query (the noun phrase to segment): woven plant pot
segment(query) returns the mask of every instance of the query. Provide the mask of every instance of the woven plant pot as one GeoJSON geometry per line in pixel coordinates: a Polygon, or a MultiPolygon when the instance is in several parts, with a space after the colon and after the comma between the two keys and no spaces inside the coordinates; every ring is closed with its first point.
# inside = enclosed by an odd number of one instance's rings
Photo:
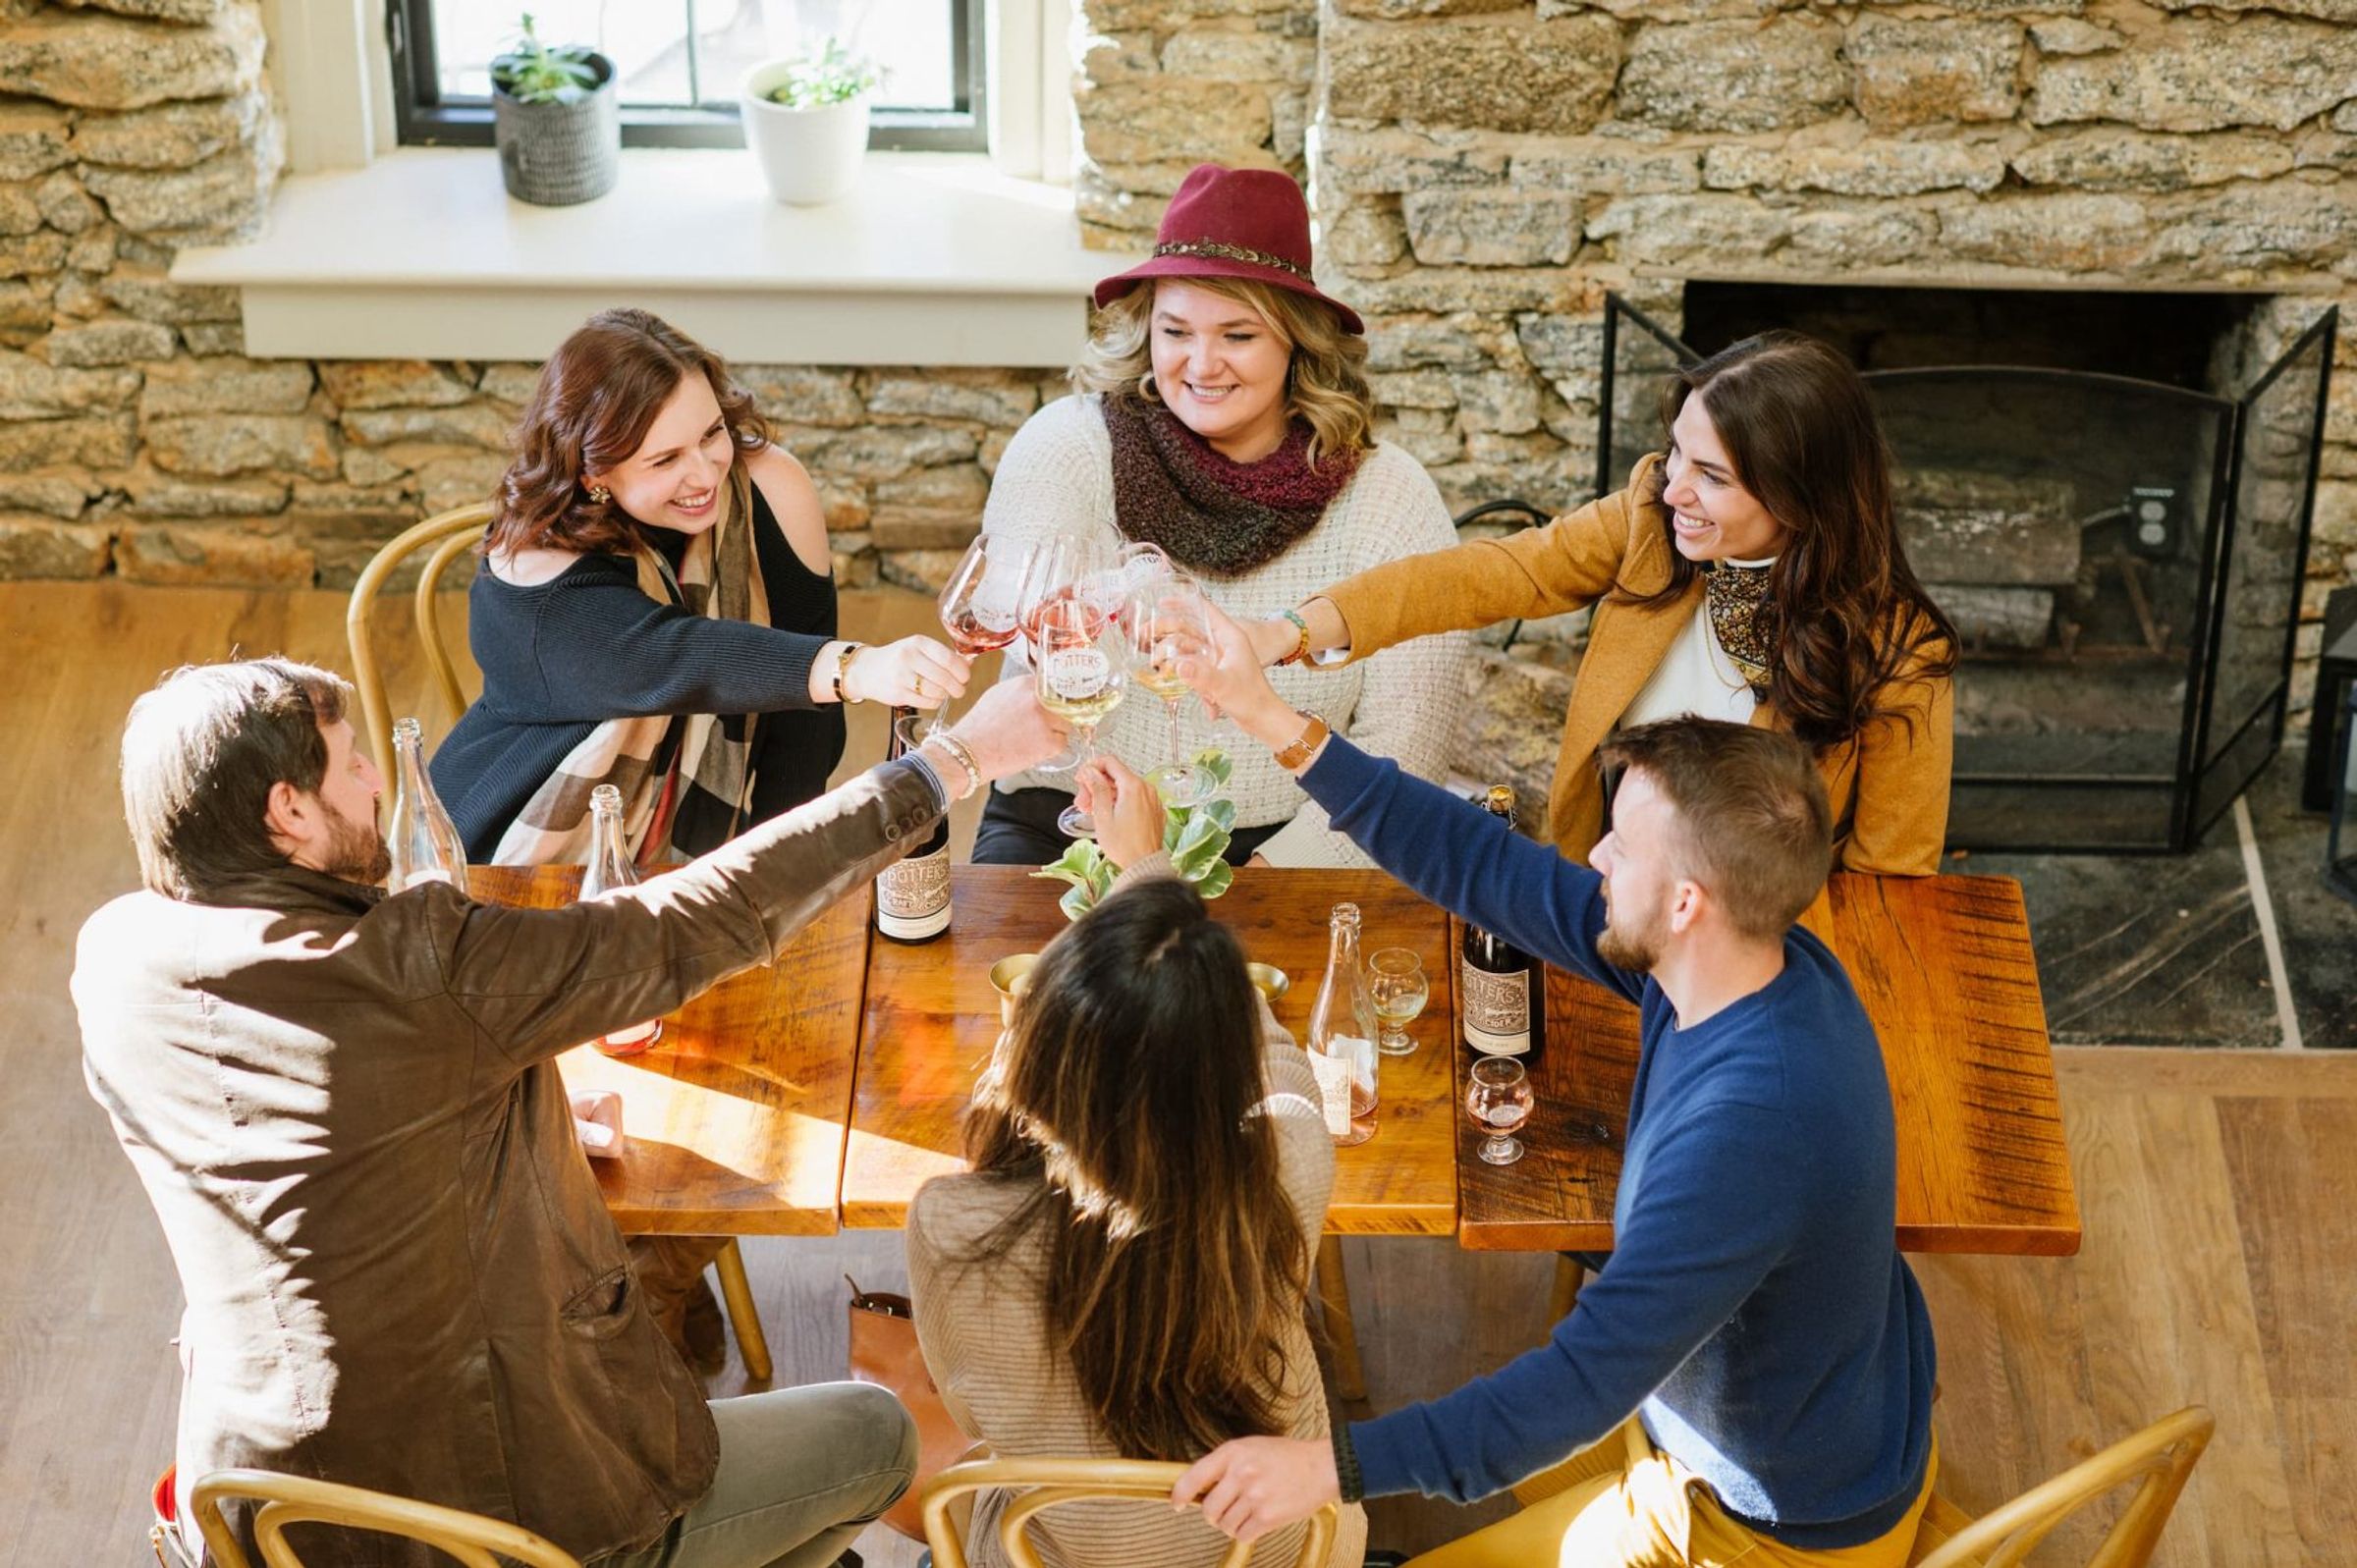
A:
{"type": "Polygon", "coordinates": [[[594,53],[589,60],[601,79],[595,91],[573,103],[526,104],[494,85],[495,137],[506,190],[520,201],[550,206],[576,204],[601,196],[613,188],[619,176],[620,121],[614,67],[606,57],[594,53]]]}

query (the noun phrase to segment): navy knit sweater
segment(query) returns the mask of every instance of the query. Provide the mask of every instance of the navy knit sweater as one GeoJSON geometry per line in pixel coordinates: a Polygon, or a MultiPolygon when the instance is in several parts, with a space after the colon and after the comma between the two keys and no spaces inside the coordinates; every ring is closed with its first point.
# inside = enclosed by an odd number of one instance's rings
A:
{"type": "Polygon", "coordinates": [[[1336,738],[1301,782],[1338,827],[1418,892],[1556,964],[1586,974],[1639,1003],[1643,1037],[1614,1218],[1617,1245],[1547,1344],[1448,1395],[1349,1427],[1368,1496],[1413,1490],[1469,1502],[1571,1456],[1638,1410],[1655,1444],[1708,1482],[1732,1515],[1769,1537],[1807,1550],[1856,1545],[1889,1532],[1910,1508],[1926,1477],[1936,1351],[1923,1298],[1894,1242],[1894,1132],[1889,1085],[1875,1034],[1838,961],[1818,939],[1796,927],[1784,941],[1784,971],[1765,988],[1685,1030],[1657,983],[1603,962],[1595,946],[1607,922],[1598,874],[1507,830],[1498,819],[1336,738]]]}
{"type": "MultiPolygon", "coordinates": [[[[487,861],[508,826],[570,751],[606,719],[654,715],[754,715],[753,784],[742,828],[771,818],[821,793],[844,749],[845,726],[840,704],[812,705],[807,687],[814,656],[837,632],[837,602],[832,578],[801,565],[757,487],[753,488],[754,535],[771,613],[771,626],[697,616],[646,597],[627,557],[586,554],[546,583],[517,587],[479,569],[469,595],[469,644],[483,676],[483,690],[430,760],[433,783],[473,858],[487,861]]],[[[674,839],[698,854],[719,845],[729,830],[716,811],[709,822],[681,819],[674,839]]],[[[648,532],[676,563],[685,538],[661,529],[648,532]]]]}

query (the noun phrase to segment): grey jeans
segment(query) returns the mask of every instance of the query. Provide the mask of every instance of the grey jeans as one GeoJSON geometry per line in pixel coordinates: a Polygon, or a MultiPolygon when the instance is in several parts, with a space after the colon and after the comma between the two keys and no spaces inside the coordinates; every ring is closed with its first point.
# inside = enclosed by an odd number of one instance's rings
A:
{"type": "Polygon", "coordinates": [[[904,1494],[914,1473],[919,1451],[914,1423],[892,1393],[869,1385],[841,1382],[797,1387],[715,1401],[710,1405],[719,1433],[719,1460],[713,1486],[653,1544],[638,1551],[597,1558],[588,1568],[822,1568],[835,1562],[861,1530],[904,1494]]]}

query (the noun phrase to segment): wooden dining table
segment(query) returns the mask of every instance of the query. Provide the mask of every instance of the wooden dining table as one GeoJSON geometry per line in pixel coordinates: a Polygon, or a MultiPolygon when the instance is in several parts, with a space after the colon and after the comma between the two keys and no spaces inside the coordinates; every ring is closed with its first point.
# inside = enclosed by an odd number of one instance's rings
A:
{"type": "MultiPolygon", "coordinates": [[[[590,1161],[610,1212],[624,1232],[712,1235],[826,1235],[838,1230],[840,1177],[855,1061],[870,924],[870,891],[863,890],[838,902],[795,936],[771,965],[746,970],[721,983],[668,1018],[658,1044],[635,1055],[611,1057],[585,1043],[558,1060],[569,1091],[613,1090],[621,1094],[627,1146],[620,1158],[590,1161]]],[[[483,900],[542,909],[569,903],[577,894],[581,866],[471,868],[469,890],[483,900]]]]}
{"type": "MultiPolygon", "coordinates": [[[[1897,1243],[1905,1251],[2055,1256],[2076,1253],[2081,1233],[2035,960],[2018,883],[2002,877],[1951,876],[1912,879],[1837,874],[1802,921],[1839,956],[1878,1034],[1891,1086],[1896,1133],[1897,1243]]],[[[1638,1014],[1624,998],[1585,978],[1549,967],[1546,991],[1546,1044],[1532,1072],[1535,1108],[1520,1134],[1528,1153],[1513,1165],[1486,1165],[1475,1154],[1482,1137],[1467,1121],[1458,1132],[1459,1244],[1474,1250],[1608,1251],[1631,1089],[1638,1062],[1638,1014]]]]}
{"type": "MultiPolygon", "coordinates": [[[[842,1187],[842,1217],[846,1227],[899,1227],[916,1190],[927,1178],[963,1169],[959,1122],[1003,1025],[988,971],[1000,957],[1038,950],[1069,923],[1056,902],[1064,884],[1037,879],[1024,867],[965,865],[953,868],[953,924],[946,938],[910,946],[879,939],[873,944],[842,1187]]],[[[1210,912],[1235,933],[1249,960],[1272,964],[1288,976],[1288,989],[1272,1004],[1278,1020],[1303,1041],[1328,956],[1330,912],[1342,902],[1360,909],[1362,953],[1391,946],[1415,950],[1431,983],[1426,1010],[1409,1031],[1420,1043],[1410,1055],[1381,1057],[1377,1134],[1362,1145],[1338,1150],[1336,1185],[1327,1219],[1330,1234],[1448,1235],[1456,1228],[1454,967],[1447,915],[1382,872],[1243,867],[1210,912]]]]}
{"type": "MultiPolygon", "coordinates": [[[[807,1235],[902,1224],[918,1185],[962,1167],[959,1122],[1002,1026],[989,967],[1011,953],[1039,950],[1065,924],[1054,885],[1019,867],[959,866],[953,872],[955,922],[942,940],[908,946],[874,937],[864,891],[819,916],[771,965],[735,976],[674,1015],[652,1051],[615,1059],[582,1046],[560,1058],[568,1087],[620,1090],[630,1147],[622,1160],[593,1162],[616,1220],[632,1232],[807,1235]]],[[[1326,961],[1330,908],[1347,900],[1362,910],[1362,951],[1398,946],[1417,951],[1432,988],[1412,1055],[1384,1058],[1377,1136],[1339,1154],[1329,1234],[1450,1235],[1474,1250],[1607,1250],[1637,1049],[1636,1010],[1614,993],[1561,970],[1547,975],[1547,1036],[1521,1162],[1492,1167],[1475,1158],[1479,1135],[1459,1108],[1468,1054],[1459,1043],[1454,963],[1462,926],[1381,872],[1244,868],[1211,911],[1236,933],[1248,956],[1286,971],[1291,985],[1274,1005],[1279,1020],[1302,1039],[1326,961]]],[[[1839,875],[1803,921],[1839,954],[1882,1040],[1897,1128],[1897,1240],[1904,1250],[2048,1255],[2074,1253],[2081,1237],[2027,921],[2016,883],[1987,876],[1891,879],[1839,875]]],[[[470,884],[486,899],[549,907],[575,895],[579,867],[477,868],[470,884]]]]}

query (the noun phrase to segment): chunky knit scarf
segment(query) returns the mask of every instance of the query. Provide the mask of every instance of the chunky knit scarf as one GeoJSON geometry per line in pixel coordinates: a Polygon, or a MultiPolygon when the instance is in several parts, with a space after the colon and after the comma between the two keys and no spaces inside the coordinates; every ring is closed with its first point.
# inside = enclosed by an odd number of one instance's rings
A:
{"type": "Polygon", "coordinates": [[[1706,572],[1706,598],[1711,627],[1721,647],[1756,694],[1765,695],[1771,679],[1774,649],[1769,592],[1772,566],[1741,566],[1723,561],[1714,564],[1706,572]]]}
{"type": "Polygon", "coordinates": [[[1180,567],[1215,577],[1234,577],[1268,564],[1305,535],[1354,475],[1362,454],[1356,450],[1325,454],[1315,466],[1308,460],[1309,426],[1296,418],[1277,451],[1255,462],[1240,463],[1225,458],[1164,406],[1127,393],[1111,393],[1101,400],[1109,434],[1118,528],[1128,539],[1157,544],[1180,567]]]}

